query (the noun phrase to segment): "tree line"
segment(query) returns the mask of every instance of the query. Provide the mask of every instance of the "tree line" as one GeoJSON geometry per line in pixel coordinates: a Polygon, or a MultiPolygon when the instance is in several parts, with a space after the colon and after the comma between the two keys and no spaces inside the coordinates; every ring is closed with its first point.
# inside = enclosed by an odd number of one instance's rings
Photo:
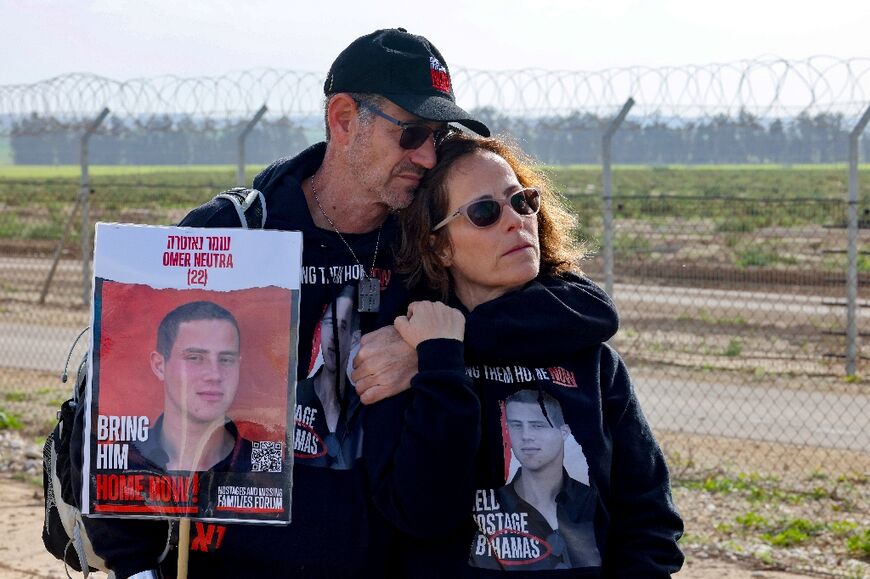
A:
{"type": "MultiPolygon", "coordinates": [[[[159,116],[143,122],[131,122],[112,117],[106,119],[104,127],[90,138],[88,149],[90,163],[105,165],[174,165],[197,164],[236,164],[238,154],[238,139],[243,127],[242,123],[221,125],[208,121],[198,121],[189,117],[177,118],[159,116]]],[[[81,132],[50,130],[52,121],[33,116],[12,126],[10,140],[13,162],[17,164],[79,164],[81,132]]],[[[268,163],[277,157],[297,152],[322,137],[322,130],[313,138],[302,125],[289,119],[262,120],[245,141],[245,159],[247,163],[268,163]]]]}
{"type": "MultiPolygon", "coordinates": [[[[627,119],[613,139],[613,162],[639,164],[833,163],[847,161],[849,125],[842,114],[821,113],[814,115],[803,113],[793,118],[767,120],[741,110],[736,116],[721,115],[702,119],[627,119]]],[[[210,164],[234,164],[237,160],[237,140],[243,124],[222,124],[185,117],[158,116],[141,122],[132,122],[110,117],[102,131],[91,137],[89,152],[90,163],[111,165],[210,164]]],[[[587,113],[529,118],[502,115],[490,107],[474,111],[494,132],[512,136],[532,156],[547,164],[601,163],[601,136],[611,119],[587,113]]],[[[80,133],[49,130],[56,121],[35,116],[13,123],[10,140],[14,164],[78,164],[80,133]]],[[[246,163],[267,163],[277,157],[293,154],[324,137],[319,119],[310,117],[299,119],[263,119],[246,140],[246,163]]],[[[870,139],[863,139],[861,157],[870,160],[870,139]]]]}

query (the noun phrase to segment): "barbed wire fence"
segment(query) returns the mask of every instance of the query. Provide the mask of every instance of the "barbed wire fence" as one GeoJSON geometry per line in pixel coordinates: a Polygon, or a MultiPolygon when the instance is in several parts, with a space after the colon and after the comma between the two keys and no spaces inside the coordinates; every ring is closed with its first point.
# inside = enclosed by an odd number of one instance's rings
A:
{"type": "MultiPolygon", "coordinates": [[[[802,473],[817,468],[856,472],[870,470],[870,399],[865,324],[860,313],[869,305],[868,196],[858,194],[858,159],[870,157],[870,147],[858,140],[867,121],[870,102],[870,58],[840,59],[816,57],[801,61],[770,59],[666,68],[631,67],[594,72],[453,70],[457,102],[499,132],[508,133],[545,163],[589,163],[572,171],[554,169],[554,178],[582,220],[581,233],[598,250],[582,267],[615,297],[623,323],[615,344],[631,367],[646,411],[676,466],[802,473]],[[675,163],[758,163],[756,168],[668,167],[675,163]],[[642,164],[647,169],[619,168],[626,163],[642,164]],[[821,167],[802,167],[801,163],[835,163],[821,167]]],[[[3,405],[15,413],[40,403],[51,416],[58,391],[37,394],[66,358],[71,338],[87,323],[91,234],[94,220],[168,224],[225,187],[248,181],[247,164],[297,152],[322,137],[323,74],[262,69],[209,78],[164,77],[121,81],[85,74],[66,75],[30,85],[0,86],[0,132],[17,164],[49,160],[80,165],[77,178],[0,177],[0,243],[4,247],[2,297],[3,405]],[[237,169],[185,173],[182,180],[141,165],[227,162],[237,169]],[[136,165],[124,173],[91,175],[91,163],[136,165]]]]}
{"type": "MultiPolygon", "coordinates": [[[[551,116],[562,117],[578,112],[607,116],[617,111],[630,96],[638,103],[632,114],[647,121],[658,118],[696,119],[723,114],[731,117],[742,111],[767,119],[796,117],[803,113],[839,114],[857,120],[870,98],[870,58],[837,59],[830,57],[815,57],[800,61],[777,59],[748,60],[730,63],[657,68],[629,67],[586,72],[538,70],[494,71],[459,69],[452,72],[457,101],[467,109],[491,108],[503,115],[535,118],[551,116]]],[[[2,130],[8,134],[17,122],[35,115],[48,122],[22,130],[30,134],[85,129],[103,108],[109,108],[114,115],[151,130],[168,118],[192,118],[203,131],[250,119],[263,104],[272,115],[288,118],[321,114],[325,74],[259,68],[217,77],[185,78],[169,76],[121,81],[88,74],[70,74],[31,84],[0,86],[0,113],[4,117],[2,130]]]]}

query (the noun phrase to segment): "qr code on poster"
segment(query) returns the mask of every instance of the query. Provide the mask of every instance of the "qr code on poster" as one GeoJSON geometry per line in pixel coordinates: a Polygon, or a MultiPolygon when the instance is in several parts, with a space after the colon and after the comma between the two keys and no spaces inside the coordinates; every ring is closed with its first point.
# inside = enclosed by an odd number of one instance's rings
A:
{"type": "Polygon", "coordinates": [[[252,472],[282,472],[282,443],[271,441],[253,441],[253,445],[251,458],[252,466],[252,472]]]}

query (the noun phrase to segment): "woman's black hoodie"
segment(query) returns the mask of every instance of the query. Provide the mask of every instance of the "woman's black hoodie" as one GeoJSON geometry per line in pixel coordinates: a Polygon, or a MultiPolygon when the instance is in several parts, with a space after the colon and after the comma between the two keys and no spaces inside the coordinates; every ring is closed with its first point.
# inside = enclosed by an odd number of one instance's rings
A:
{"type": "MultiPolygon", "coordinates": [[[[666,463],[640,408],[628,373],[619,355],[605,343],[617,330],[617,316],[607,295],[586,277],[568,275],[558,278],[543,276],[512,292],[467,311],[455,300],[451,304],[466,312],[465,373],[471,379],[481,407],[481,436],[479,450],[470,471],[443,464],[443,485],[455,489],[457,477],[472,486],[463,500],[467,515],[459,526],[426,539],[403,535],[399,574],[416,577],[489,577],[509,571],[511,577],[668,577],[682,566],[683,556],[677,544],[684,527],[672,501],[666,463]],[[556,498],[543,502],[542,513],[523,498],[523,488],[541,479],[541,463],[552,458],[545,447],[562,450],[548,466],[556,498]],[[536,442],[540,435],[550,433],[549,443],[536,442]]],[[[430,390],[439,379],[456,373],[446,366],[452,359],[432,360],[433,340],[420,345],[420,372],[413,387],[430,390]],[[426,370],[438,366],[440,374],[426,370]]],[[[429,500],[438,503],[437,481],[432,482],[429,500]]]]}

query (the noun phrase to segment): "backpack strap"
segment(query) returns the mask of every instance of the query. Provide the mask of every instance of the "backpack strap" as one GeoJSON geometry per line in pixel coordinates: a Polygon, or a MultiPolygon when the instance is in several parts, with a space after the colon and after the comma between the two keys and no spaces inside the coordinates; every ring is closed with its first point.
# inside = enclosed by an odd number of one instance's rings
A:
{"type": "Polygon", "coordinates": [[[234,205],[240,221],[241,227],[246,228],[262,229],[265,224],[267,216],[266,204],[264,196],[262,192],[256,189],[252,189],[241,187],[237,187],[222,192],[214,197],[217,199],[227,199],[234,205]]]}

